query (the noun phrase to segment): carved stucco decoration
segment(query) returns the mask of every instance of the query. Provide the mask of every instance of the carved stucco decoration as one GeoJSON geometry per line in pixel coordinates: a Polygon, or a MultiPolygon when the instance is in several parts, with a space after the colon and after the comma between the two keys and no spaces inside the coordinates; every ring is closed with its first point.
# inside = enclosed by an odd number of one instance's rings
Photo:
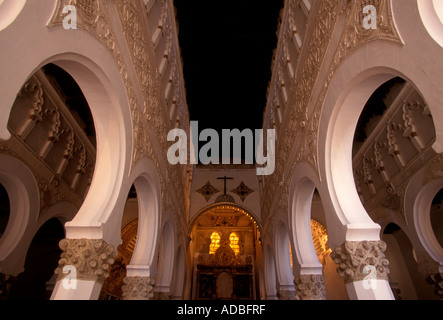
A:
{"type": "Polygon", "coordinates": [[[195,191],[201,194],[205,199],[208,202],[213,195],[221,191],[214,187],[213,187],[209,180],[204,186],[197,190],[195,191]]]}
{"type": "Polygon", "coordinates": [[[150,154],[151,142],[147,136],[146,129],[143,124],[145,119],[142,108],[139,106],[133,84],[128,74],[128,70],[115,37],[111,22],[102,0],[93,1],[96,7],[92,11],[89,2],[74,0],[59,0],[55,11],[48,25],[49,28],[62,25],[65,14],[63,14],[63,8],[68,5],[75,5],[78,15],[77,26],[89,32],[98,39],[111,53],[118,67],[126,88],[129,104],[131,109],[134,132],[133,137],[134,141],[133,162],[134,166],[143,156],[150,154]],[[92,13],[96,16],[92,19],[92,13]]]}
{"type": "Polygon", "coordinates": [[[331,257],[338,266],[337,271],[340,276],[345,280],[345,283],[368,279],[373,279],[388,280],[389,268],[389,262],[385,257],[386,243],[382,241],[361,241],[359,242],[346,242],[331,253],[331,257]],[[372,267],[375,267],[375,274],[370,274],[372,267]]]}
{"type": "Polygon", "coordinates": [[[243,202],[244,202],[247,197],[252,193],[255,191],[250,188],[242,181],[238,187],[230,191],[233,193],[237,194],[243,202]]]}
{"type": "Polygon", "coordinates": [[[278,296],[279,300],[287,301],[294,300],[300,300],[300,297],[297,296],[296,291],[292,290],[279,290],[278,292],[278,296]]]}
{"type": "Polygon", "coordinates": [[[328,237],[326,228],[321,224],[315,220],[311,219],[311,231],[315,249],[316,253],[319,258],[321,258],[330,251],[329,247],[327,245],[328,237]]]}
{"type": "Polygon", "coordinates": [[[199,265],[210,266],[230,267],[233,266],[242,266],[251,265],[254,259],[250,256],[247,256],[243,259],[235,254],[233,250],[229,245],[224,243],[220,246],[214,254],[210,255],[204,254],[200,254],[197,259],[199,265]]]}
{"type": "Polygon", "coordinates": [[[154,280],[149,277],[125,277],[123,281],[124,285],[122,287],[122,296],[123,300],[151,300],[154,296],[153,290],[154,284],[154,280]]]}
{"type": "Polygon", "coordinates": [[[101,239],[64,239],[60,241],[59,246],[63,251],[57,268],[55,272],[58,276],[58,280],[63,279],[70,274],[69,272],[65,273],[63,269],[66,267],[74,267],[76,271],[76,279],[81,280],[96,281],[102,284],[106,278],[109,277],[110,266],[114,263],[114,259],[117,258],[118,254],[117,250],[101,239]]]}
{"type": "MultiPolygon", "coordinates": [[[[61,26],[64,18],[63,9],[66,5],[76,5],[78,16],[77,26],[86,30],[99,39],[102,43],[112,54],[124,82],[131,112],[133,131],[133,143],[132,168],[143,158],[148,158],[153,161],[157,169],[162,195],[162,204],[165,209],[172,203],[168,192],[164,193],[167,189],[166,181],[174,180],[177,184],[182,185],[182,181],[179,171],[179,166],[171,167],[165,159],[167,146],[166,135],[166,124],[168,120],[160,102],[162,94],[162,81],[158,72],[150,63],[149,48],[153,44],[145,40],[146,27],[143,23],[140,15],[146,12],[140,9],[134,1],[122,0],[115,1],[126,41],[132,60],[131,66],[136,74],[136,80],[142,93],[143,102],[139,100],[133,81],[129,75],[128,68],[115,37],[115,33],[105,5],[105,0],[88,1],[74,0],[59,0],[53,15],[47,27],[61,26]],[[154,142],[160,147],[160,156],[157,154],[154,142]],[[161,163],[165,164],[168,168],[161,167],[161,163]]],[[[176,212],[182,211],[181,216],[185,216],[185,201],[183,192],[179,192],[175,190],[184,190],[184,187],[178,187],[170,192],[175,192],[181,207],[174,210],[176,212]]]]}
{"type": "MultiPolygon", "coordinates": [[[[321,1],[315,20],[312,36],[308,44],[304,44],[309,46],[307,56],[301,64],[301,71],[298,77],[295,77],[290,89],[290,97],[288,105],[291,106],[287,120],[282,123],[280,136],[284,138],[278,140],[276,148],[279,151],[276,156],[276,170],[268,183],[268,190],[273,193],[281,183],[285,183],[284,178],[284,171],[288,162],[289,155],[298,136],[302,136],[300,141],[304,141],[297,152],[297,160],[293,161],[292,172],[295,168],[296,164],[303,160],[308,160],[317,169],[316,146],[318,123],[320,113],[316,112],[313,117],[309,117],[307,107],[311,98],[311,94],[318,76],[327,49],[341,9],[341,1],[329,1],[321,1]]],[[[270,212],[271,201],[269,193],[265,195],[264,212],[270,212]]],[[[293,176],[291,172],[289,176],[293,176]]]]}
{"type": "Polygon", "coordinates": [[[439,273],[432,275],[427,279],[429,284],[433,285],[434,289],[434,294],[438,296],[441,299],[443,299],[443,275],[442,273],[439,273]]]}
{"type": "Polygon", "coordinates": [[[235,203],[235,200],[231,195],[227,194],[221,194],[216,198],[215,203],[235,203]]]}
{"type": "Polygon", "coordinates": [[[14,151],[15,147],[11,148],[12,138],[8,141],[4,141],[0,142],[0,153],[9,155],[27,164],[29,169],[31,170],[38,186],[39,194],[39,211],[41,215],[47,208],[61,201],[68,201],[79,207],[84,199],[74,192],[69,193],[62,191],[63,180],[58,175],[50,174],[44,174],[28,163],[29,159],[24,158],[14,151]]]}
{"type": "Polygon", "coordinates": [[[296,286],[297,296],[302,300],[325,300],[326,298],[325,279],[323,275],[301,275],[296,278],[294,282],[296,286]]]}
{"type": "Polygon", "coordinates": [[[123,63],[120,52],[117,47],[117,44],[108,17],[103,0],[59,0],[55,10],[48,24],[49,28],[62,25],[66,14],[63,14],[63,9],[68,5],[76,6],[77,12],[77,26],[89,32],[96,37],[109,49],[113,52],[114,56],[119,63],[119,66],[123,67],[123,63]]]}
{"type": "MultiPolygon", "coordinates": [[[[276,170],[273,176],[266,182],[269,186],[268,190],[274,190],[280,183],[288,183],[284,179],[287,163],[292,163],[287,176],[292,177],[296,167],[300,162],[305,161],[310,164],[318,173],[317,147],[318,143],[319,121],[322,112],[324,100],[334,76],[342,61],[356,49],[370,41],[379,40],[393,41],[402,45],[400,37],[396,29],[392,15],[391,1],[387,0],[366,1],[356,1],[344,0],[340,1],[322,0],[315,20],[309,43],[304,43],[309,53],[304,60],[299,62],[301,72],[292,82],[290,90],[290,97],[288,105],[292,107],[281,125],[280,136],[284,138],[277,140],[277,148],[276,170]],[[345,27],[334,57],[329,66],[329,70],[316,100],[311,101],[314,88],[319,79],[319,74],[324,67],[326,53],[329,49],[331,38],[338,20],[341,14],[345,14],[347,18],[345,27]],[[363,27],[363,7],[368,4],[373,5],[377,8],[378,28],[374,30],[368,30],[363,27]],[[301,141],[296,150],[296,158],[290,161],[289,157],[294,145],[294,141],[301,141]]],[[[264,195],[263,214],[265,218],[271,210],[272,195],[268,193],[264,195]]],[[[279,46],[284,46],[288,38],[281,38],[279,46]]],[[[269,118],[269,107],[265,119],[269,118]]],[[[288,34],[284,29],[280,34],[288,34]]]]}

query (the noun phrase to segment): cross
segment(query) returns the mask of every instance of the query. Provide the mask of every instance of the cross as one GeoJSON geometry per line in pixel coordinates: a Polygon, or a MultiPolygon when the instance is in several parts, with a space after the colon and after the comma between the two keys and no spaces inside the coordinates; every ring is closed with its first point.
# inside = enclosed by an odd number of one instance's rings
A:
{"type": "Polygon", "coordinates": [[[224,180],[224,193],[226,196],[226,181],[228,180],[232,180],[235,178],[229,177],[223,176],[225,177],[220,177],[216,179],[220,180],[224,180]]]}

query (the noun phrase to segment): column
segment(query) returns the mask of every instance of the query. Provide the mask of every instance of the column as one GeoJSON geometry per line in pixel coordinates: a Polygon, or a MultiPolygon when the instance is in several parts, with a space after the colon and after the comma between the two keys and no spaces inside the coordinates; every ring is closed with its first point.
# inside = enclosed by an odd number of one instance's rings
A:
{"type": "Polygon", "coordinates": [[[155,280],[150,277],[150,271],[149,267],[139,266],[133,266],[129,265],[127,268],[127,276],[123,279],[124,284],[122,288],[122,296],[123,300],[152,300],[154,296],[154,292],[153,291],[155,280]]]}
{"type": "Polygon", "coordinates": [[[443,266],[442,262],[438,262],[434,259],[427,253],[417,253],[418,262],[417,260],[418,267],[418,271],[424,278],[427,283],[433,287],[434,294],[440,299],[443,299],[443,266]]]}
{"type": "Polygon", "coordinates": [[[388,269],[389,262],[385,257],[384,253],[386,249],[386,243],[382,241],[357,241],[353,242],[346,242],[332,252],[331,257],[338,266],[337,271],[342,278],[344,278],[349,297],[354,300],[394,300],[394,296],[390,287],[388,278],[389,268],[388,269]]]}
{"type": "Polygon", "coordinates": [[[304,275],[299,275],[295,280],[296,287],[298,296],[300,300],[326,300],[325,279],[323,275],[317,274],[308,274],[304,275]]]}
{"type": "Polygon", "coordinates": [[[278,296],[279,300],[298,300],[296,292],[294,286],[280,286],[279,290],[278,291],[278,296]]]}
{"type": "Polygon", "coordinates": [[[63,252],[59,261],[59,265],[55,271],[58,276],[51,300],[95,300],[99,298],[100,292],[104,281],[109,275],[110,266],[114,263],[114,259],[118,256],[117,250],[101,239],[65,239],[60,241],[59,245],[63,252]]]}

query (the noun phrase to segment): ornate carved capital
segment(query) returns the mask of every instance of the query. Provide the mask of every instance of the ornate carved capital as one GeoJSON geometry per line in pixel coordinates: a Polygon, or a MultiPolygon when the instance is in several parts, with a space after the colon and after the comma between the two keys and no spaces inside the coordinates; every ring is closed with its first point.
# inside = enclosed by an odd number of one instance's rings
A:
{"type": "Polygon", "coordinates": [[[430,275],[427,279],[428,283],[432,285],[433,285],[434,289],[435,289],[434,292],[442,301],[443,297],[443,274],[439,273],[436,274],[432,275],[430,275]]]}
{"type": "Polygon", "coordinates": [[[296,278],[294,282],[296,286],[297,292],[301,300],[326,300],[326,291],[324,281],[325,283],[325,279],[323,275],[301,275],[296,278]]]}
{"type": "Polygon", "coordinates": [[[279,290],[278,295],[279,300],[300,300],[296,293],[296,291],[290,290],[279,290]]]}
{"type": "Polygon", "coordinates": [[[149,277],[125,277],[123,281],[124,285],[122,287],[122,296],[123,300],[150,300],[154,297],[153,288],[154,284],[154,280],[149,277]]]}
{"type": "Polygon", "coordinates": [[[338,266],[337,271],[340,276],[344,279],[346,283],[367,279],[375,279],[388,280],[389,267],[388,269],[389,262],[385,257],[384,253],[387,247],[385,242],[381,241],[363,241],[359,242],[346,242],[331,253],[331,257],[338,266]],[[370,274],[373,269],[376,274],[370,274]]]}
{"type": "Polygon", "coordinates": [[[118,254],[117,250],[113,247],[109,245],[102,239],[64,239],[60,241],[59,246],[62,250],[61,258],[59,261],[59,265],[55,271],[58,276],[58,281],[68,276],[80,280],[90,280],[102,283],[109,275],[110,268],[118,254]],[[72,274],[72,267],[75,267],[76,274],[72,274]]]}
{"type": "Polygon", "coordinates": [[[1,273],[0,274],[0,301],[8,299],[9,294],[13,283],[17,278],[12,276],[1,273]]]}

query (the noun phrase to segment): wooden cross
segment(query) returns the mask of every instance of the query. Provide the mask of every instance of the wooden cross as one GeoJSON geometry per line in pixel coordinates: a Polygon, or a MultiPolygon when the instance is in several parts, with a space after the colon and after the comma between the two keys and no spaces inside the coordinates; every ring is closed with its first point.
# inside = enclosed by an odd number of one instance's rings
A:
{"type": "Polygon", "coordinates": [[[228,180],[232,180],[235,178],[229,177],[223,176],[225,177],[220,177],[216,179],[220,180],[224,180],[224,192],[225,196],[227,194],[226,191],[226,181],[228,180]]]}

